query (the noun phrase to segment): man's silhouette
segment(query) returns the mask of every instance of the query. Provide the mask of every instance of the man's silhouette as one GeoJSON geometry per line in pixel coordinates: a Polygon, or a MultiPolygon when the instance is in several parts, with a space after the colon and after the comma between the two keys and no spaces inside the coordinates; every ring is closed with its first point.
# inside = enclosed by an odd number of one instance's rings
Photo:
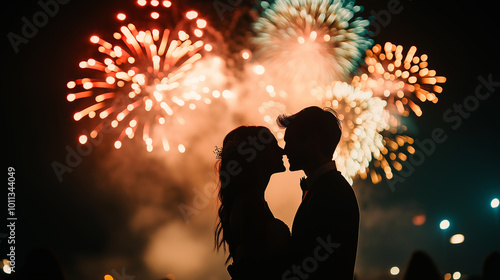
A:
{"type": "Polygon", "coordinates": [[[280,116],[277,121],[280,126],[286,129],[284,139],[286,144],[284,149],[289,161],[291,171],[303,170],[308,178],[302,178],[300,183],[303,191],[303,199],[295,216],[292,229],[291,250],[291,266],[282,274],[282,279],[305,279],[312,280],[319,279],[323,280],[327,279],[352,280],[356,257],[359,221],[359,210],[355,195],[350,185],[336,168],[335,163],[332,159],[334,151],[341,137],[341,131],[340,124],[333,111],[324,110],[318,107],[309,107],[291,116],[280,116]]]}

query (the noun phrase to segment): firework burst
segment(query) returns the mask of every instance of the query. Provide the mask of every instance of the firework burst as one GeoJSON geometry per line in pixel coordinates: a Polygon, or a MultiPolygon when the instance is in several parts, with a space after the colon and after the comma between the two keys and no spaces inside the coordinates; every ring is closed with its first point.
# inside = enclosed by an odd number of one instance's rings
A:
{"type": "Polygon", "coordinates": [[[436,76],[436,71],[428,69],[428,57],[425,53],[417,57],[416,52],[417,48],[413,46],[409,49],[405,57],[403,54],[403,47],[387,42],[383,48],[377,44],[371,50],[367,50],[365,59],[366,65],[364,74],[353,77],[352,84],[356,87],[362,90],[370,90],[376,96],[387,100],[391,109],[404,116],[408,116],[411,109],[418,116],[422,116],[422,111],[420,107],[416,102],[422,102],[429,101],[436,103],[438,100],[437,94],[442,92],[442,87],[437,84],[446,82],[446,78],[441,76],[436,76]]]}
{"type": "Polygon", "coordinates": [[[261,18],[255,23],[254,28],[257,34],[253,41],[256,45],[255,58],[262,63],[271,79],[278,81],[282,84],[294,87],[313,84],[326,85],[333,81],[347,81],[357,66],[367,48],[371,46],[372,41],[366,37],[367,33],[366,27],[370,21],[359,18],[354,18],[354,14],[360,11],[362,7],[354,5],[354,1],[346,0],[330,0],[326,1],[304,0],[277,0],[271,5],[263,1],[265,9],[261,18]]]}
{"type": "MultiPolygon", "coordinates": [[[[147,146],[147,150],[151,151],[156,138],[166,152],[171,148],[170,137],[175,138],[178,132],[165,128],[185,125],[187,112],[211,103],[209,87],[202,85],[206,80],[206,73],[192,70],[202,57],[202,52],[210,51],[212,46],[204,43],[202,39],[207,22],[199,17],[197,11],[188,11],[181,22],[177,23],[173,28],[160,28],[141,30],[131,23],[121,26],[120,31],[113,34],[114,44],[96,35],[90,36],[90,42],[98,46],[99,58],[93,58],[80,62],[79,66],[91,73],[90,77],[69,81],[67,85],[71,92],[66,96],[69,103],[81,98],[81,103],[88,106],[74,114],[74,119],[78,121],[85,117],[92,119],[97,116],[103,120],[108,120],[111,127],[117,129],[120,133],[114,145],[119,150],[125,137],[132,139],[139,133],[147,146]]],[[[103,128],[105,122],[101,121],[88,135],[81,135],[78,140],[83,144],[91,137],[95,138],[103,128]]],[[[150,1],[152,7],[167,8],[171,6],[171,1],[150,1]]],[[[150,14],[156,25],[161,14],[155,11],[150,14]]],[[[182,154],[186,147],[178,140],[175,145],[182,154]]],[[[127,17],[123,12],[117,15],[118,21],[124,21],[127,17]]],[[[138,1],[139,6],[147,6],[147,1],[138,1]]]]}
{"type": "Polygon", "coordinates": [[[380,133],[389,128],[388,119],[388,113],[385,109],[387,102],[377,97],[373,97],[371,92],[357,89],[346,83],[340,83],[336,82],[329,86],[315,88],[313,92],[322,102],[323,106],[333,109],[342,123],[342,137],[333,157],[344,176],[350,181],[358,174],[362,175],[367,173],[369,165],[373,158],[379,158],[381,153],[385,148],[384,138],[380,133]]]}

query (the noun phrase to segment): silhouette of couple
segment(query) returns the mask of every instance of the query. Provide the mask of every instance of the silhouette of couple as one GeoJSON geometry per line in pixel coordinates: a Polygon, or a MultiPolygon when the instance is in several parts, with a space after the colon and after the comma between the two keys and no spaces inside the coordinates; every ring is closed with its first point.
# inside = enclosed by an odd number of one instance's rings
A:
{"type": "Polygon", "coordinates": [[[218,212],[219,220],[215,233],[216,248],[230,249],[226,263],[233,259],[227,269],[233,280],[248,279],[268,279],[299,280],[331,279],[352,280],[356,256],[359,221],[359,212],[356,197],[350,185],[336,168],[335,163],[332,159],[334,151],[341,137],[340,123],[334,112],[316,107],[308,107],[293,115],[278,117],[277,122],[285,131],[285,148],[281,148],[268,128],[259,126],[241,126],[228,133],[224,139],[222,148],[218,149],[219,194],[220,206],[218,212]],[[275,217],[266,203],[264,193],[272,175],[286,170],[282,158],[284,154],[288,157],[291,171],[303,170],[307,178],[301,178],[300,185],[303,191],[302,201],[296,213],[291,232],[285,223],[275,217]]]}

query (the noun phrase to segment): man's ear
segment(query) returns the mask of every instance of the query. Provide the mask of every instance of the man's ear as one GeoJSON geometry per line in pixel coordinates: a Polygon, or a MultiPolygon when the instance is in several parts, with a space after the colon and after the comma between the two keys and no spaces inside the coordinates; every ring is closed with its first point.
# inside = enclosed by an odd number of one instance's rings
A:
{"type": "Polygon", "coordinates": [[[313,154],[320,154],[322,153],[321,149],[322,149],[320,144],[321,142],[319,138],[321,136],[317,133],[314,133],[314,132],[307,135],[304,142],[305,142],[305,147],[307,147],[307,149],[308,153],[313,154]]]}
{"type": "Polygon", "coordinates": [[[319,142],[317,138],[318,137],[317,133],[310,133],[306,135],[304,139],[305,147],[309,148],[309,150],[315,150],[313,149],[317,146],[319,146],[318,143],[319,142]]]}

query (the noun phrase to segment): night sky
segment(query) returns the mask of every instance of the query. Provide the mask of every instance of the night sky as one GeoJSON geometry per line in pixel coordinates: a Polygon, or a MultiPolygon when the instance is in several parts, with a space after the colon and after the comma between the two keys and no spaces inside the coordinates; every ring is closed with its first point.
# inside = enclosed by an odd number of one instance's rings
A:
{"type": "MultiPolygon", "coordinates": [[[[112,148],[112,138],[106,138],[59,181],[52,167],[55,161],[65,163],[69,148],[77,148],[77,136],[86,128],[85,124],[72,120],[78,106],[66,101],[66,83],[81,76],[78,63],[92,55],[96,49],[87,40],[92,34],[110,36],[119,27],[115,19],[116,13],[122,11],[133,14],[135,1],[113,0],[73,0],[59,6],[59,10],[30,38],[15,51],[7,36],[9,32],[21,34],[23,16],[29,19],[42,8],[36,1],[9,2],[2,10],[3,25],[2,84],[5,111],[4,146],[4,173],[10,165],[15,168],[16,188],[16,267],[21,268],[29,251],[36,247],[50,248],[59,261],[67,279],[101,279],[106,274],[126,268],[127,273],[141,279],[160,279],[164,272],[157,269],[162,263],[143,256],[152,243],[153,233],[173,225],[193,233],[202,232],[200,239],[189,239],[189,249],[196,256],[196,244],[206,242],[211,249],[211,236],[206,237],[215,221],[183,223],[178,204],[192,202],[196,194],[189,185],[197,183],[196,175],[212,169],[213,165],[188,169],[196,159],[194,154],[186,153],[182,164],[186,164],[185,172],[179,174],[174,158],[164,162],[160,156],[150,156],[141,144],[131,143],[119,150],[112,148]]],[[[387,274],[391,266],[398,266],[403,270],[412,251],[419,249],[426,251],[433,258],[442,274],[459,270],[463,274],[480,275],[483,259],[493,250],[500,250],[500,208],[492,209],[489,204],[493,198],[500,198],[499,150],[498,145],[500,122],[498,111],[500,84],[497,13],[493,6],[478,2],[392,0],[388,1],[356,1],[365,8],[361,15],[365,18],[392,5],[397,5],[399,12],[387,18],[379,17],[378,25],[371,25],[375,43],[383,44],[388,41],[408,47],[416,45],[418,52],[429,54],[429,67],[447,79],[437,105],[429,102],[422,104],[422,117],[411,116],[404,119],[409,135],[424,146],[413,145],[422,158],[415,158],[411,169],[395,174],[401,181],[384,181],[375,185],[366,180],[356,179],[353,186],[358,196],[362,221],[357,266],[362,279],[398,279],[387,274]],[[456,233],[464,234],[466,242],[455,245],[449,244],[449,238],[456,233]],[[412,225],[412,217],[424,213],[427,221],[421,226],[412,225]],[[439,230],[439,221],[450,219],[450,229],[439,230]],[[439,134],[439,143],[431,141],[433,134],[439,134]]],[[[190,279],[205,279],[202,273],[208,273],[212,279],[225,279],[224,256],[211,253],[217,257],[196,266],[200,268],[200,274],[193,273],[190,279]]],[[[226,22],[219,19],[211,1],[184,1],[182,7],[194,6],[216,29],[224,30],[226,22]]],[[[6,237],[7,228],[2,226],[0,258],[5,259],[8,252],[6,237]]],[[[2,202],[1,220],[6,224],[7,204],[2,202]]],[[[0,191],[3,201],[7,201],[7,185],[0,191]]],[[[210,143],[206,146],[221,145],[222,138],[210,143]]],[[[215,207],[208,207],[206,212],[215,213],[215,207]]],[[[165,235],[178,236],[175,230],[165,235]]],[[[296,208],[291,208],[288,215],[293,215],[296,208]]],[[[209,149],[204,155],[214,156],[209,149]]]]}

